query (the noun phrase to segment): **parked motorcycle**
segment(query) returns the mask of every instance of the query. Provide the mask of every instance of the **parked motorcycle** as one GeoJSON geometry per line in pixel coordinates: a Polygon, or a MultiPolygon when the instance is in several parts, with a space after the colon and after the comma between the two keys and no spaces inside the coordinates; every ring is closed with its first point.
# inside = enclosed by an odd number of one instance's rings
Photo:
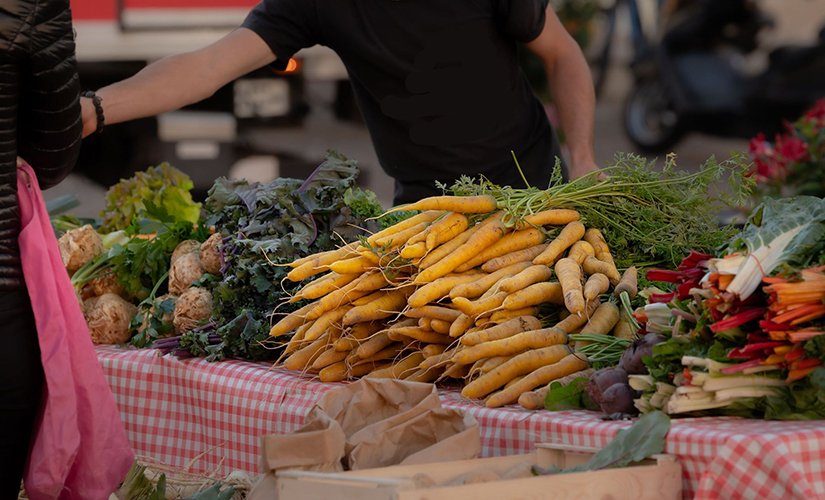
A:
{"type": "Polygon", "coordinates": [[[747,0],[696,0],[691,2],[681,2],[671,15],[660,39],[647,54],[632,65],[636,83],[625,105],[624,126],[629,138],[643,151],[656,154],[666,152],[689,132],[699,132],[722,137],[750,138],[761,132],[772,135],[781,129],[783,120],[792,120],[825,94],[825,27],[820,32],[817,42],[809,46],[783,46],[769,52],[767,67],[760,74],[748,75],[741,66],[745,56],[759,48],[758,35],[774,23],[747,0]]]}

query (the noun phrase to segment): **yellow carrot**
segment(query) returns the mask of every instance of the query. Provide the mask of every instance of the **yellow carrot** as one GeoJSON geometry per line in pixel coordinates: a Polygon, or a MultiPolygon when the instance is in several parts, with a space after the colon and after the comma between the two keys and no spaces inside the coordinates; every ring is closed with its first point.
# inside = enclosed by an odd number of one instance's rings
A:
{"type": "Polygon", "coordinates": [[[450,240],[462,233],[469,227],[469,220],[465,215],[458,213],[451,213],[443,218],[435,222],[430,227],[425,242],[426,250],[431,250],[445,242],[450,240]]]}
{"type": "Polygon", "coordinates": [[[335,342],[334,347],[336,351],[350,351],[357,348],[360,344],[382,329],[382,325],[381,322],[366,322],[364,323],[359,323],[351,327],[348,334],[335,342]]]}
{"type": "Polygon", "coordinates": [[[436,319],[432,319],[430,323],[430,327],[432,331],[438,333],[447,335],[449,333],[452,322],[436,319]]]}
{"type": "Polygon", "coordinates": [[[431,357],[442,354],[447,348],[447,346],[442,344],[430,344],[421,349],[421,351],[425,358],[425,360],[431,357]]]}
{"type": "Polygon", "coordinates": [[[434,344],[438,344],[449,345],[455,340],[449,336],[430,331],[426,331],[418,327],[407,327],[394,329],[388,332],[389,338],[396,341],[404,340],[401,337],[408,337],[425,343],[434,344]]]}
{"type": "Polygon", "coordinates": [[[499,211],[489,216],[479,223],[463,232],[449,241],[436,248],[432,251],[418,263],[418,268],[425,269],[440,261],[445,257],[466,243],[472,235],[485,226],[493,222],[501,220],[505,216],[505,211],[499,211]]]}
{"type": "Polygon", "coordinates": [[[324,334],[307,346],[295,352],[284,361],[284,367],[290,370],[303,370],[313,362],[325,349],[330,340],[328,335],[324,334]]]}
{"type": "Polygon", "coordinates": [[[428,369],[444,365],[451,361],[449,360],[457,350],[457,348],[446,348],[441,354],[437,354],[426,357],[424,361],[419,364],[419,368],[424,369],[428,369]]]}
{"type": "Polygon", "coordinates": [[[544,265],[531,265],[511,278],[502,281],[500,285],[500,290],[508,293],[512,293],[523,289],[533,284],[548,281],[552,276],[552,269],[544,265]]]}
{"type": "Polygon", "coordinates": [[[573,244],[573,245],[570,249],[568,256],[575,261],[580,265],[582,264],[586,257],[590,256],[595,257],[595,249],[587,241],[581,240],[573,244]]]}
{"type": "Polygon", "coordinates": [[[383,361],[374,363],[372,362],[361,363],[350,367],[348,373],[348,378],[356,377],[360,377],[377,370],[381,370],[392,366],[392,362],[383,361]]]}
{"type": "Polygon", "coordinates": [[[289,302],[294,302],[299,300],[308,299],[314,300],[324,296],[350,283],[359,277],[361,274],[346,274],[330,273],[327,277],[311,282],[301,289],[289,302]]]}
{"type": "Polygon", "coordinates": [[[523,289],[509,295],[502,304],[505,310],[516,310],[545,303],[560,305],[564,305],[564,297],[561,284],[557,282],[541,282],[529,286],[523,289]]]}
{"type": "Polygon", "coordinates": [[[409,318],[432,318],[452,322],[456,320],[462,313],[458,310],[439,306],[428,305],[417,308],[411,308],[403,312],[403,315],[409,318]]]}
{"type": "Polygon", "coordinates": [[[448,335],[452,338],[458,337],[462,335],[472,326],[474,321],[472,317],[462,313],[458,318],[454,320],[452,324],[448,335]]]}
{"type": "Polygon", "coordinates": [[[521,262],[501,269],[489,275],[481,275],[477,280],[456,286],[451,290],[449,294],[452,299],[459,297],[473,298],[481,296],[491,288],[494,284],[510,275],[514,275],[531,266],[529,262],[521,262]]]}
{"type": "Polygon", "coordinates": [[[406,245],[402,248],[400,252],[400,256],[405,259],[413,259],[425,256],[427,250],[425,242],[422,241],[412,244],[408,241],[406,245]]]}
{"type": "Polygon", "coordinates": [[[374,371],[366,376],[368,378],[393,378],[395,379],[402,378],[410,372],[414,373],[419,369],[418,366],[424,360],[423,355],[419,352],[410,355],[399,362],[394,364],[384,372],[384,370],[374,371]]]}
{"type": "Polygon", "coordinates": [[[419,369],[411,374],[405,377],[404,380],[412,382],[428,383],[434,381],[440,376],[442,372],[440,369],[435,368],[433,369],[425,370],[419,369]]]}
{"type": "Polygon", "coordinates": [[[299,327],[303,324],[309,321],[306,316],[316,305],[315,303],[311,303],[287,315],[283,318],[271,328],[270,333],[271,336],[281,336],[299,327]]]}
{"type": "Polygon", "coordinates": [[[612,335],[617,338],[628,340],[636,340],[637,336],[637,332],[634,331],[632,326],[630,322],[622,315],[613,330],[612,335]]]}
{"type": "Polygon", "coordinates": [[[427,222],[422,222],[407,229],[391,235],[375,240],[373,246],[379,248],[387,247],[389,249],[395,249],[405,244],[410,238],[426,229],[430,223],[427,222]]]}
{"type": "Polygon", "coordinates": [[[504,356],[496,356],[491,358],[487,358],[479,361],[484,361],[481,367],[482,373],[488,373],[492,371],[514,357],[522,353],[520,352],[512,355],[504,356]]]}
{"type": "Polygon", "coordinates": [[[461,340],[462,345],[471,346],[480,344],[484,342],[507,338],[522,332],[527,331],[537,330],[541,328],[541,322],[536,318],[532,316],[525,316],[512,319],[506,322],[493,327],[464,335],[461,340]]]}
{"type": "Polygon", "coordinates": [[[286,275],[286,279],[295,282],[301,281],[326,271],[329,269],[328,266],[318,267],[312,262],[307,262],[293,269],[286,275]]]}
{"type": "Polygon", "coordinates": [[[329,347],[316,358],[312,365],[312,370],[319,371],[324,368],[345,360],[349,354],[349,352],[336,351],[333,347],[329,347]]]}
{"type": "Polygon", "coordinates": [[[352,354],[347,358],[347,362],[353,366],[356,366],[367,363],[371,364],[379,361],[390,360],[394,359],[405,350],[406,344],[402,342],[394,342],[376,353],[367,358],[360,358],[356,355],[352,354]]]}
{"type": "Polygon", "coordinates": [[[296,351],[300,348],[308,344],[304,339],[306,331],[311,327],[314,322],[309,322],[311,323],[306,323],[298,328],[290,340],[287,344],[285,348],[284,353],[286,355],[290,354],[296,351]]]}
{"type": "Polygon", "coordinates": [[[588,242],[594,249],[595,253],[597,256],[602,253],[609,253],[609,249],[607,245],[603,235],[599,229],[595,228],[589,228],[585,233],[583,237],[584,241],[588,242]]]}
{"type": "Polygon", "coordinates": [[[318,253],[294,260],[293,262],[288,265],[294,268],[299,267],[304,264],[309,262],[313,262],[315,266],[321,266],[328,265],[338,260],[345,258],[354,251],[357,246],[357,243],[350,243],[337,249],[318,253]]]}
{"type": "Polygon", "coordinates": [[[637,267],[631,267],[626,269],[614,291],[615,296],[619,298],[622,292],[627,292],[630,300],[634,299],[638,291],[637,286],[637,267]]]}
{"type": "Polygon", "coordinates": [[[542,243],[545,237],[543,232],[535,228],[529,228],[510,233],[503,237],[498,241],[468,261],[457,268],[456,271],[461,272],[472,269],[490,260],[527,248],[531,248],[542,243]]]}
{"type": "Polygon", "coordinates": [[[343,318],[343,324],[346,326],[368,321],[373,321],[390,317],[399,313],[407,304],[407,295],[403,289],[388,291],[381,297],[365,305],[354,307],[347,312],[343,318]]]}
{"type": "Polygon", "coordinates": [[[320,370],[319,377],[322,382],[339,382],[348,378],[349,374],[349,367],[345,361],[341,361],[331,364],[320,370]]]}
{"type": "Polygon", "coordinates": [[[446,212],[439,210],[435,210],[433,211],[425,211],[410,218],[404,220],[396,224],[370,236],[367,241],[370,245],[374,245],[376,241],[390,236],[406,230],[422,223],[429,223],[443,216],[446,212]]]}
{"type": "Polygon", "coordinates": [[[383,331],[374,335],[359,346],[353,354],[358,358],[363,359],[367,359],[393,343],[394,341],[389,338],[388,331],[383,331]]]}
{"type": "Polygon", "coordinates": [[[568,335],[562,330],[556,327],[519,333],[503,339],[485,342],[464,349],[454,354],[452,358],[453,362],[461,364],[472,364],[480,359],[511,355],[529,349],[539,349],[545,347],[567,343],[568,335]]]}
{"type": "Polygon", "coordinates": [[[471,301],[464,297],[458,297],[452,300],[454,306],[467,316],[476,317],[485,312],[489,312],[499,308],[508,296],[507,292],[498,292],[488,297],[475,301],[471,301]]]}
{"type": "Polygon", "coordinates": [[[505,322],[521,316],[537,316],[539,312],[538,307],[532,306],[530,307],[526,307],[513,310],[507,310],[506,308],[503,310],[494,312],[489,319],[492,323],[501,324],[505,322]]]}
{"type": "Polygon", "coordinates": [[[597,302],[593,302],[588,305],[587,314],[580,316],[572,315],[557,323],[554,327],[537,330],[523,332],[507,338],[485,342],[471,347],[467,347],[455,353],[451,361],[462,364],[471,364],[480,359],[510,355],[528,349],[536,349],[553,345],[567,343],[568,335],[586,323],[588,318],[596,310],[597,302]]]}
{"type": "Polygon", "coordinates": [[[462,396],[470,398],[481,398],[510,382],[515,377],[528,374],[542,367],[557,363],[570,354],[570,349],[565,345],[554,345],[522,353],[507,361],[495,369],[466,386],[462,391],[462,396]]]}
{"type": "Polygon", "coordinates": [[[329,269],[334,272],[341,274],[361,274],[375,267],[370,259],[362,257],[360,256],[334,262],[329,267],[329,269]]]}
{"type": "Polygon", "coordinates": [[[604,273],[611,281],[612,284],[617,285],[621,277],[617,270],[612,256],[609,250],[609,248],[601,231],[595,228],[589,228],[584,237],[584,240],[589,242],[594,248],[596,255],[595,254],[596,259],[605,263],[610,267],[609,271],[604,273]]]}
{"type": "Polygon", "coordinates": [[[418,327],[426,331],[432,331],[431,322],[432,322],[432,318],[420,318],[418,322],[418,327]]]}
{"type": "Polygon", "coordinates": [[[489,273],[494,272],[504,267],[520,262],[532,262],[536,257],[546,250],[549,244],[543,244],[513,252],[490,260],[484,263],[481,267],[482,270],[489,273]]]}
{"type": "Polygon", "coordinates": [[[414,280],[416,284],[422,284],[431,282],[453,271],[459,266],[503,237],[505,230],[504,226],[499,220],[486,225],[477,231],[469,238],[465,244],[458,248],[438,262],[420,272],[414,280]]]}
{"type": "Polygon", "coordinates": [[[563,255],[564,251],[571,247],[574,243],[580,240],[585,233],[585,228],[583,224],[577,221],[574,221],[565,226],[559,234],[548,246],[544,251],[533,260],[533,264],[553,265],[563,255]]]}
{"type": "Polygon", "coordinates": [[[326,329],[335,324],[339,323],[347,312],[352,309],[352,306],[347,305],[336,309],[331,310],[321,315],[305,333],[305,340],[312,341],[318,338],[326,329]]]}
{"type": "MultiPolygon", "coordinates": [[[[620,314],[618,307],[615,304],[607,302],[600,305],[593,314],[589,321],[581,330],[581,334],[597,334],[606,335],[610,333],[618,321],[620,314]]],[[[575,345],[575,349],[579,349],[591,343],[586,341],[577,341],[575,345]]]]}
{"type": "Polygon", "coordinates": [[[593,257],[587,256],[582,264],[582,268],[586,274],[591,275],[598,273],[605,274],[613,285],[618,285],[621,277],[615,267],[606,262],[597,259],[593,257]]]}
{"type": "Polygon", "coordinates": [[[523,229],[532,226],[559,225],[564,225],[574,221],[580,220],[580,215],[576,210],[562,209],[550,209],[523,217],[523,219],[516,224],[516,229],[523,229]]]}
{"type": "Polygon", "coordinates": [[[589,365],[585,359],[576,354],[570,354],[557,363],[539,368],[514,385],[497,393],[487,400],[486,406],[490,408],[499,407],[517,401],[520,395],[537,387],[551,382],[555,380],[576,372],[586,369],[589,365]]]}
{"type": "Polygon", "coordinates": [[[413,308],[417,308],[422,307],[431,302],[437,301],[449,295],[450,291],[454,288],[463,284],[472,282],[486,275],[482,273],[473,273],[459,276],[453,276],[440,278],[424,286],[417,289],[408,299],[408,305],[413,308]]]}
{"type": "Polygon", "coordinates": [[[373,290],[362,292],[356,292],[355,289],[361,282],[368,279],[372,280],[375,275],[381,276],[381,273],[368,273],[359,277],[348,284],[326,295],[313,304],[313,307],[305,313],[307,320],[311,320],[316,319],[332,309],[348,303],[370,294],[373,290]]]}
{"type": "Polygon", "coordinates": [[[497,209],[497,201],[493,196],[485,195],[477,196],[438,196],[426,198],[414,203],[397,207],[387,211],[384,215],[398,211],[427,210],[443,210],[460,213],[471,214],[477,213],[482,214],[492,212],[497,209]]]}
{"type": "Polygon", "coordinates": [[[600,295],[608,291],[610,284],[609,279],[604,274],[596,273],[589,277],[584,286],[583,293],[585,300],[594,300],[600,295]]]}
{"type": "Polygon", "coordinates": [[[568,258],[563,258],[558,261],[555,266],[555,272],[561,285],[564,298],[565,307],[574,315],[579,315],[583,314],[585,307],[585,303],[581,280],[582,279],[581,268],[576,262],[568,258]]]}

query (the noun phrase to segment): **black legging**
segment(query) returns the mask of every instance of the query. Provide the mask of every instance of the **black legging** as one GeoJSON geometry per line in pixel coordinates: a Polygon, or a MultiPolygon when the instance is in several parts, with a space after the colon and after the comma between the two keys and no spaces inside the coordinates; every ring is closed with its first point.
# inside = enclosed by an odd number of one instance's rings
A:
{"type": "Polygon", "coordinates": [[[30,302],[26,291],[0,291],[0,359],[0,428],[3,435],[0,439],[0,500],[16,499],[25,466],[35,420],[39,406],[43,384],[43,376],[38,339],[30,302]]]}

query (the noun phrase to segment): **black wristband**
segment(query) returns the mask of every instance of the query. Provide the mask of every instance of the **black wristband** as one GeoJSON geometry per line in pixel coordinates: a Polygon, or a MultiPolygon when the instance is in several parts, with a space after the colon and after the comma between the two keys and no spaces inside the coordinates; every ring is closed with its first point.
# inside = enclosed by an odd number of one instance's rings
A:
{"type": "Polygon", "coordinates": [[[102,105],[102,99],[96,95],[95,91],[88,91],[82,94],[83,97],[91,98],[96,112],[97,121],[97,125],[96,129],[94,133],[101,133],[104,127],[105,123],[104,115],[102,105]]]}

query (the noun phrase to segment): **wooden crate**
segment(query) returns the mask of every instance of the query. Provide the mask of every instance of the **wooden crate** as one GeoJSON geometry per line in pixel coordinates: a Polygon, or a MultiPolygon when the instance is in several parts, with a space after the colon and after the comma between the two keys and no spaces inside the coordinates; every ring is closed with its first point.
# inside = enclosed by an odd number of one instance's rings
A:
{"type": "Polygon", "coordinates": [[[532,454],[420,465],[397,466],[340,473],[323,473],[296,471],[278,472],[279,500],[539,500],[681,500],[681,466],[673,455],[656,455],[640,463],[623,468],[549,476],[532,477],[458,486],[439,486],[417,490],[411,479],[415,474],[426,473],[438,484],[444,484],[468,472],[485,469],[494,471],[502,475],[513,467],[526,461],[545,467],[553,465],[562,468],[574,466],[588,460],[596,450],[577,447],[543,444],[537,446],[537,452],[532,454]]]}

